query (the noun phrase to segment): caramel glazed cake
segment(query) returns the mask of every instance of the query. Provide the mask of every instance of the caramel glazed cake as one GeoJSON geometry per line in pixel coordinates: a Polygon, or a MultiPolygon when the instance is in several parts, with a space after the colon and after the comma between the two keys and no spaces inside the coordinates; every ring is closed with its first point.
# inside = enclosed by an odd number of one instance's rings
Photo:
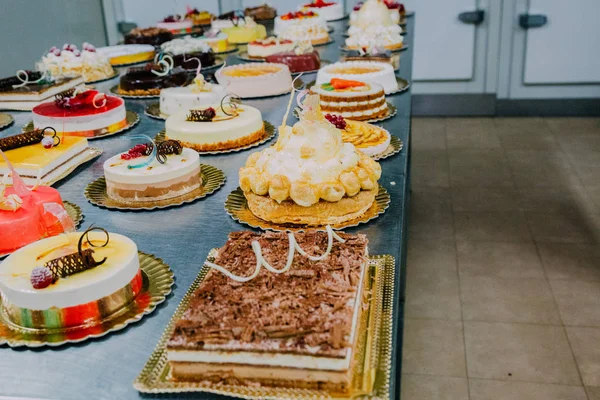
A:
{"type": "Polygon", "coordinates": [[[367,269],[367,240],[364,235],[334,234],[328,226],[328,232],[311,231],[292,235],[282,232],[255,233],[248,231],[231,233],[225,246],[219,249],[214,263],[204,264],[213,268],[192,295],[188,308],[176,323],[167,346],[167,354],[173,378],[178,380],[211,382],[221,384],[281,386],[297,388],[319,389],[337,393],[349,393],[351,388],[358,327],[366,293],[363,289],[364,276],[367,269]],[[288,251],[296,243],[300,249],[297,253],[288,251]],[[317,256],[308,255],[305,250],[317,256]]]}

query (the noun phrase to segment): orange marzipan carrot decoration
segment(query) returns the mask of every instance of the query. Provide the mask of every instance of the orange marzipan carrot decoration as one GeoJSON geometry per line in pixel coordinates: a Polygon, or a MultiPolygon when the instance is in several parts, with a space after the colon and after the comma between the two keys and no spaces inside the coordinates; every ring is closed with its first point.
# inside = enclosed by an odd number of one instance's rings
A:
{"type": "Polygon", "coordinates": [[[363,82],[352,80],[348,80],[336,78],[332,78],[330,82],[331,86],[332,86],[336,89],[343,89],[352,87],[356,87],[365,86],[365,83],[363,82]]]}

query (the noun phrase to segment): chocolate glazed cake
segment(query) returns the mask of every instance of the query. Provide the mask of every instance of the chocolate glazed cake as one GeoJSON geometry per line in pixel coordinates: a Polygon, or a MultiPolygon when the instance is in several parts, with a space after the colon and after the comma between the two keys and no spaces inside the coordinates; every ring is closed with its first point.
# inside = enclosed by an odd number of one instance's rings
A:
{"type": "Polygon", "coordinates": [[[150,28],[135,28],[125,35],[124,40],[125,44],[148,44],[158,46],[173,39],[173,35],[170,31],[160,28],[152,27],[150,28]]]}
{"type": "Polygon", "coordinates": [[[119,89],[119,93],[129,95],[159,95],[162,88],[185,86],[190,83],[193,78],[189,73],[180,67],[177,67],[171,70],[165,75],[156,75],[152,71],[161,71],[161,65],[150,63],[143,67],[130,68],[127,73],[120,78],[119,89]]]}
{"type": "MultiPolygon", "coordinates": [[[[363,283],[367,262],[367,240],[365,235],[339,234],[346,242],[334,240],[330,253],[321,261],[313,261],[296,251],[290,269],[278,275],[262,268],[256,277],[245,283],[240,283],[217,271],[211,270],[193,295],[188,308],[176,325],[167,347],[172,374],[175,379],[231,384],[282,386],[319,389],[347,393],[351,386],[354,350],[358,338],[357,328],[363,308],[363,283]]],[[[265,260],[275,269],[282,270],[288,257],[289,239],[286,232],[268,232],[260,234],[247,231],[231,233],[225,246],[219,250],[214,263],[240,277],[252,276],[257,264],[256,254],[252,248],[252,242],[258,241],[265,260]]],[[[328,233],[310,231],[294,234],[297,244],[309,254],[319,256],[325,253],[328,246],[328,233]]]]}
{"type": "Polygon", "coordinates": [[[256,20],[263,20],[274,19],[277,15],[276,9],[265,4],[259,6],[246,8],[244,12],[245,16],[249,16],[256,20]]]}
{"type": "Polygon", "coordinates": [[[197,57],[200,61],[203,68],[213,66],[215,63],[215,58],[214,54],[211,50],[207,52],[194,52],[185,54],[175,55],[168,53],[173,59],[175,65],[187,70],[196,70],[198,66],[197,60],[192,59],[197,57]]]}

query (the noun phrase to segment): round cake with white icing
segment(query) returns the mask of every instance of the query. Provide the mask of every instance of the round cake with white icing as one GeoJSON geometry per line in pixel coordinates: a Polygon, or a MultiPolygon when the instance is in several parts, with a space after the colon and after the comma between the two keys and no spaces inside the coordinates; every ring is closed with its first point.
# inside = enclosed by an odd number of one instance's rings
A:
{"type": "Polygon", "coordinates": [[[334,78],[338,78],[346,80],[354,80],[369,83],[379,84],[383,87],[386,94],[396,91],[398,88],[393,66],[389,64],[371,61],[348,61],[346,62],[339,62],[332,64],[320,69],[317,74],[316,85],[320,85],[329,82],[334,78]]]}
{"type": "Polygon", "coordinates": [[[254,143],[264,137],[265,131],[261,112],[256,108],[245,105],[238,105],[236,110],[226,109],[228,114],[224,113],[220,104],[215,104],[205,109],[199,110],[181,111],[171,115],[166,122],[166,137],[180,141],[184,146],[192,148],[197,151],[217,151],[238,148],[254,143]]]}
{"type": "Polygon", "coordinates": [[[302,26],[304,27],[318,25],[327,31],[326,19],[312,11],[299,11],[297,12],[292,12],[276,17],[275,20],[273,33],[279,36],[288,29],[293,26],[302,26]]]}
{"type": "Polygon", "coordinates": [[[300,10],[305,11],[312,11],[317,13],[328,21],[338,20],[344,17],[344,12],[343,7],[341,3],[332,2],[328,2],[324,0],[315,0],[311,3],[309,3],[299,7],[300,10]]]}
{"type": "Polygon", "coordinates": [[[273,37],[269,37],[261,40],[257,40],[249,43],[247,47],[247,53],[250,58],[264,59],[268,56],[279,53],[291,51],[294,49],[295,45],[293,41],[289,40],[281,39],[273,37]]]}
{"type": "Polygon", "coordinates": [[[81,232],[63,234],[35,242],[14,252],[0,266],[0,291],[2,295],[3,305],[11,322],[26,328],[47,328],[52,329],[86,325],[91,326],[99,323],[132,301],[142,289],[143,282],[139,262],[137,246],[132,240],[122,235],[93,230],[82,236],[81,232]],[[88,269],[62,276],[60,268],[53,273],[50,266],[55,265],[55,261],[72,254],[77,255],[79,251],[92,251],[93,261],[100,264],[88,269]],[[80,238],[82,246],[78,249],[80,238]]]}
{"type": "Polygon", "coordinates": [[[236,94],[242,98],[257,97],[276,95],[287,93],[291,91],[292,81],[290,70],[287,65],[276,63],[248,63],[224,67],[218,70],[215,74],[217,81],[221,84],[227,87],[229,92],[236,94]]]}
{"type": "Polygon", "coordinates": [[[107,160],[103,166],[108,196],[113,199],[126,202],[157,201],[180,196],[199,188],[201,184],[199,155],[191,149],[184,148],[175,141],[157,142],[158,156],[154,155],[149,145],[137,145],[128,151],[114,156],[107,160]],[[169,151],[162,151],[165,147],[169,147],[169,151]]]}
{"type": "Polygon", "coordinates": [[[225,96],[227,91],[225,86],[212,84],[205,82],[203,76],[198,74],[193,83],[185,87],[181,87],[167,88],[160,91],[160,112],[162,116],[168,116],[179,111],[184,111],[210,104],[217,103],[225,96]]]}
{"type": "Polygon", "coordinates": [[[388,108],[383,87],[376,83],[368,83],[356,81],[350,81],[342,79],[332,79],[331,81],[318,85],[312,86],[311,91],[319,95],[321,108],[324,113],[329,114],[340,115],[347,119],[358,120],[366,120],[376,118],[384,115],[388,112],[388,108]]]}

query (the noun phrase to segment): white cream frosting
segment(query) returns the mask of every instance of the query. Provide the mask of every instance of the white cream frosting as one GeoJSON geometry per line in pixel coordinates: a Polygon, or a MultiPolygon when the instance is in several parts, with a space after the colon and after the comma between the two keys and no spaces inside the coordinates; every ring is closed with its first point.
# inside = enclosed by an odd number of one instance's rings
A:
{"type": "Polygon", "coordinates": [[[369,48],[373,46],[378,47],[388,47],[393,46],[397,47],[403,43],[403,37],[400,33],[394,32],[394,29],[390,29],[382,26],[374,26],[364,30],[355,30],[345,42],[348,47],[369,48]]]}
{"type": "Polygon", "coordinates": [[[192,37],[188,35],[182,38],[177,38],[167,42],[161,44],[162,51],[170,53],[174,55],[179,55],[187,53],[198,52],[203,52],[201,53],[209,52],[211,49],[210,45],[203,39],[197,39],[192,37]]]}
{"type": "Polygon", "coordinates": [[[288,29],[292,26],[309,26],[316,25],[321,27],[327,31],[327,27],[326,20],[322,16],[315,12],[316,16],[309,18],[300,18],[285,20],[280,16],[275,18],[273,34],[280,36],[282,32],[288,29]]]}
{"type": "Polygon", "coordinates": [[[284,43],[277,38],[271,37],[257,42],[264,43],[268,45],[260,44],[256,44],[253,42],[249,43],[247,47],[248,55],[251,57],[256,57],[265,58],[270,55],[283,52],[287,52],[293,50],[295,46],[294,42],[290,43],[288,42],[284,43]]]}
{"type": "MultiPolygon", "coordinates": [[[[55,283],[44,289],[37,290],[33,288],[30,282],[30,275],[33,268],[43,266],[45,262],[63,255],[77,251],[77,242],[81,236],[81,232],[64,234],[41,240],[16,251],[0,264],[0,291],[5,300],[18,307],[39,310],[48,309],[52,307],[65,308],[87,303],[109,295],[126,286],[135,276],[139,270],[139,259],[136,245],[130,238],[110,232],[110,240],[107,247],[94,247],[94,257],[97,261],[107,256],[107,261],[102,265],[92,269],[60,279],[55,283]],[[59,250],[45,254],[49,249],[61,248],[59,250]]],[[[103,232],[89,232],[89,238],[95,242],[104,243],[106,237],[103,232]]]]}
{"type": "Polygon", "coordinates": [[[355,80],[370,83],[375,83],[381,85],[384,89],[386,94],[395,91],[398,87],[393,66],[390,64],[373,61],[348,61],[344,62],[339,62],[332,64],[320,69],[317,74],[316,85],[319,85],[328,82],[333,78],[338,78],[350,80],[355,80]],[[342,71],[353,68],[373,69],[373,72],[363,73],[358,74],[354,73],[346,73],[342,71]]]}
{"type": "Polygon", "coordinates": [[[325,40],[330,37],[327,28],[317,24],[293,25],[285,29],[281,30],[278,36],[284,39],[295,41],[311,40],[312,42],[325,40]]]}
{"type": "Polygon", "coordinates": [[[227,91],[223,85],[210,85],[209,90],[203,91],[198,91],[193,84],[186,87],[179,87],[162,89],[160,93],[160,113],[167,116],[180,111],[185,111],[207,105],[217,103],[226,95],[227,91]]]}
{"type": "Polygon", "coordinates": [[[83,76],[85,81],[92,81],[106,78],[114,75],[114,70],[111,65],[108,58],[101,52],[75,49],[75,51],[67,50],[60,50],[59,56],[53,52],[46,53],[37,65],[37,69],[48,73],[54,80],[63,77],[70,77],[83,76]]]}
{"type": "MultiPolygon", "coordinates": [[[[166,122],[166,136],[170,139],[174,139],[196,144],[214,144],[242,138],[260,130],[263,126],[262,114],[258,109],[245,105],[239,105],[239,114],[234,118],[221,121],[211,122],[195,122],[186,120],[189,110],[180,111],[169,116],[166,122]]],[[[205,106],[205,108],[211,107],[219,112],[220,106],[219,104],[205,106]]]]}
{"type": "Polygon", "coordinates": [[[304,5],[299,6],[299,10],[306,11],[312,11],[317,13],[328,21],[340,19],[344,17],[344,11],[341,3],[335,3],[331,5],[326,7],[308,7],[304,5]]]}
{"type": "Polygon", "coordinates": [[[219,69],[215,74],[216,79],[220,84],[225,85],[230,93],[233,93],[243,98],[265,96],[282,94],[290,91],[292,86],[292,81],[291,74],[287,65],[278,63],[247,63],[230,66],[219,69]],[[258,75],[248,75],[240,76],[235,74],[241,74],[254,71],[244,71],[247,70],[261,70],[266,69],[271,72],[258,75]]]}
{"type": "Polygon", "coordinates": [[[199,154],[195,151],[185,147],[180,155],[175,154],[167,155],[167,160],[163,165],[155,159],[147,166],[139,168],[128,168],[128,166],[142,163],[146,161],[148,157],[140,157],[129,160],[121,160],[121,153],[114,156],[105,161],[103,167],[106,180],[119,183],[144,184],[153,184],[175,179],[189,174],[200,167],[199,154]]]}

